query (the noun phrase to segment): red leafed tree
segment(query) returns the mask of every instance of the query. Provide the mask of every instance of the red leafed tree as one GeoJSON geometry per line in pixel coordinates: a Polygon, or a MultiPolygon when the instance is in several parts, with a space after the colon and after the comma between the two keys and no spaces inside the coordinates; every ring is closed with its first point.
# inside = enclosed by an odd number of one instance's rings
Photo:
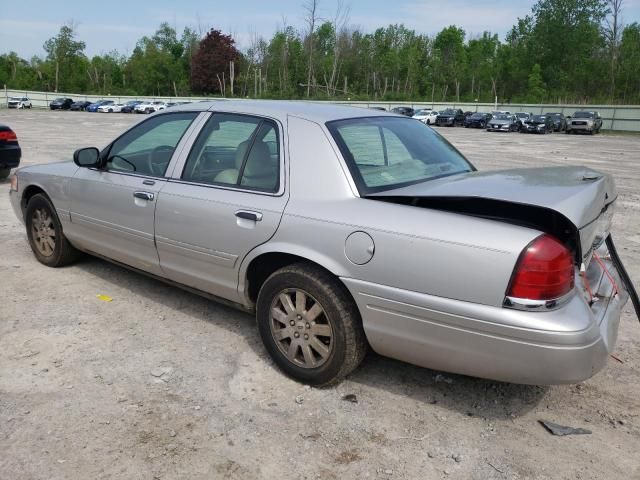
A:
{"type": "Polygon", "coordinates": [[[191,66],[191,86],[193,91],[206,94],[211,93],[223,93],[224,85],[229,79],[229,70],[231,61],[235,61],[239,58],[240,54],[236,48],[234,39],[229,35],[223,34],[220,30],[211,29],[200,42],[193,56],[191,66]]]}

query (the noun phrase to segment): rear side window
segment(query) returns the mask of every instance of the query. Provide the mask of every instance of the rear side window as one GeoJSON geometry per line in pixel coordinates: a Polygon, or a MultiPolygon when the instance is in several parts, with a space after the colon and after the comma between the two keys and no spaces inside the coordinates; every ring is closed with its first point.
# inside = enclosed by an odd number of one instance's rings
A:
{"type": "Polygon", "coordinates": [[[384,117],[368,117],[329,122],[327,126],[339,147],[361,194],[373,193],[465,172],[473,171],[474,167],[448,142],[423,123],[408,118],[384,117]]]}
{"type": "Polygon", "coordinates": [[[256,117],[241,115],[220,113],[212,116],[199,135],[187,159],[182,176],[183,180],[199,183],[243,188],[269,192],[277,192],[279,185],[279,171],[280,157],[277,126],[273,121],[256,117]]]}

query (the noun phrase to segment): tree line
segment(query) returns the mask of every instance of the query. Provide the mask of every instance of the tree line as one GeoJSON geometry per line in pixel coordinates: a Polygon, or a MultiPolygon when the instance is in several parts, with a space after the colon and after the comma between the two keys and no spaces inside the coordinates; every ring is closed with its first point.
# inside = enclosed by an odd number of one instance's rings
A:
{"type": "Polygon", "coordinates": [[[86,43],[78,39],[74,24],[63,25],[58,34],[43,44],[45,55],[23,60],[14,51],[0,55],[0,84],[15,89],[86,93],[104,95],[169,96],[205,95],[262,98],[443,101],[492,102],[496,96],[500,102],[640,103],[640,23],[623,24],[624,0],[538,0],[527,17],[519,18],[503,40],[492,31],[472,36],[455,25],[445,27],[432,37],[401,25],[388,25],[368,33],[350,24],[349,8],[340,0],[330,18],[320,17],[318,0],[305,0],[303,24],[296,26],[284,22],[269,39],[253,34],[247,47],[240,52],[233,37],[215,29],[202,34],[187,26],[180,35],[169,23],[162,23],[153,35],[141,37],[130,56],[115,51],[89,58],[85,53],[86,43]]]}

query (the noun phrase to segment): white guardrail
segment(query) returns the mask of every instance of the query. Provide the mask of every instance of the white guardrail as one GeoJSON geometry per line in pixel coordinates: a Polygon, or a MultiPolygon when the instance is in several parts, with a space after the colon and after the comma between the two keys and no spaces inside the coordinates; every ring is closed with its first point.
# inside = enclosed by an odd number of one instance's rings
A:
{"type": "MultiPolygon", "coordinates": [[[[512,112],[530,112],[536,114],[551,112],[562,113],[566,115],[570,115],[579,110],[598,110],[603,119],[603,129],[608,130],[640,132],[640,105],[588,105],[566,104],[529,104],[525,103],[509,104],[497,103],[497,110],[504,110],[512,112]]],[[[51,101],[56,98],[63,97],[71,98],[75,101],[95,101],[103,99],[113,100],[117,103],[122,103],[132,100],[173,101],[195,101],[212,100],[220,97],[190,97],[138,96],[97,95],[11,90],[6,88],[0,92],[0,108],[6,108],[8,99],[12,97],[28,97],[31,101],[34,108],[48,108],[51,101]]],[[[450,103],[421,101],[407,102],[346,101],[328,101],[332,103],[363,107],[382,107],[389,109],[398,106],[409,106],[416,109],[421,108],[432,108],[436,110],[447,108],[459,108],[465,111],[482,112],[489,112],[496,109],[496,105],[492,103],[450,103]]]]}

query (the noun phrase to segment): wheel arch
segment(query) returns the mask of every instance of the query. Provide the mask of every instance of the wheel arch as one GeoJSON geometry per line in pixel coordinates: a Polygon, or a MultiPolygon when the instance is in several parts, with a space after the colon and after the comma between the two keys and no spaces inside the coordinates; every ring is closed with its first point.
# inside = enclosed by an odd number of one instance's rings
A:
{"type": "Polygon", "coordinates": [[[23,191],[21,199],[21,204],[20,202],[23,217],[30,199],[37,194],[42,194],[47,197],[48,200],[53,204],[52,200],[45,190],[40,185],[34,184],[30,184],[23,191]]]}
{"type": "MultiPolygon", "coordinates": [[[[265,280],[275,271],[285,266],[296,263],[305,262],[312,264],[328,272],[341,282],[340,277],[349,275],[347,269],[334,260],[318,252],[301,247],[289,245],[274,245],[269,248],[258,248],[251,252],[242,262],[239,272],[238,292],[244,303],[253,308],[259,291],[265,280]]],[[[345,285],[345,290],[348,291],[345,285]]]]}

